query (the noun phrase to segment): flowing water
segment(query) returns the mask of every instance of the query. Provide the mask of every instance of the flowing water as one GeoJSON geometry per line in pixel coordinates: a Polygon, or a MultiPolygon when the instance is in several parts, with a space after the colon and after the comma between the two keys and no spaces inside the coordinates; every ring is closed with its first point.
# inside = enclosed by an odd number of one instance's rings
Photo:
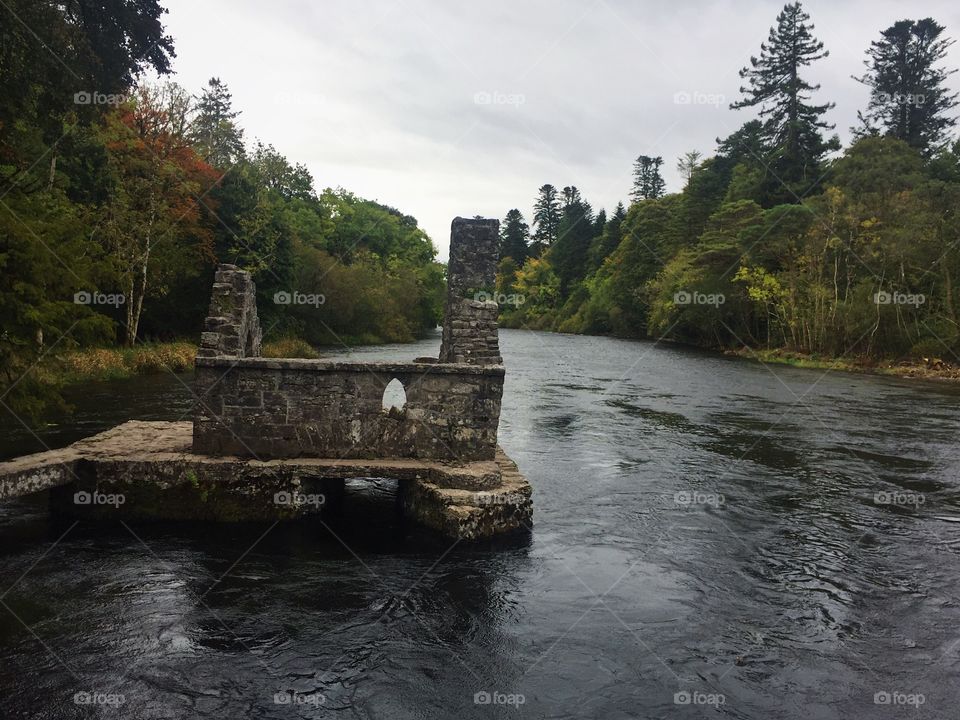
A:
{"type": "MultiPolygon", "coordinates": [[[[534,486],[535,524],[529,537],[485,545],[454,544],[399,522],[391,482],[352,483],[342,517],[280,525],[97,524],[50,517],[41,498],[0,504],[0,718],[290,718],[661,717],[818,718],[956,717],[960,692],[960,482],[958,468],[960,386],[762,365],[653,343],[502,330],[501,339],[507,370],[500,441],[534,486]],[[76,705],[77,692],[100,693],[94,705],[76,705]]],[[[73,396],[77,414],[35,437],[14,420],[4,420],[3,455],[61,445],[128,419],[176,419],[190,415],[189,377],[168,375],[88,386],[73,396]]],[[[416,344],[360,349],[355,359],[410,358],[437,352],[438,339],[416,344]]]]}

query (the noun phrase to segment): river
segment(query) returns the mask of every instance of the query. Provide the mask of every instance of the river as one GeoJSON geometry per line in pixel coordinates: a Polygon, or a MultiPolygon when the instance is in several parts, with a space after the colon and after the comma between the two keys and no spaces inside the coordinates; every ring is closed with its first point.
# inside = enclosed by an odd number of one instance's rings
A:
{"type": "MultiPolygon", "coordinates": [[[[960,698],[960,460],[960,386],[773,366],[653,343],[504,330],[501,341],[507,372],[499,439],[534,486],[534,528],[528,538],[480,546],[448,543],[398,521],[391,482],[352,482],[343,516],[330,520],[330,531],[312,521],[278,525],[96,524],[50,517],[41,498],[0,504],[0,718],[482,718],[490,717],[571,718],[819,718],[954,717],[960,698]],[[76,705],[76,692],[93,692],[122,705],[76,705]]],[[[189,376],[162,375],[88,386],[71,394],[77,413],[36,436],[5,418],[1,451],[5,456],[63,444],[126,420],[190,417],[189,376]]],[[[404,359],[437,353],[438,337],[412,345],[363,348],[349,354],[355,359],[404,359]]]]}

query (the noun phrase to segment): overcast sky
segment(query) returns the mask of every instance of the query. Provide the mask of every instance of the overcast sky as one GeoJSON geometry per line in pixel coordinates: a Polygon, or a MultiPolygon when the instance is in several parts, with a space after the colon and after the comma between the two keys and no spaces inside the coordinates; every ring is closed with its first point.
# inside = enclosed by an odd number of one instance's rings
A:
{"type": "MultiPolygon", "coordinates": [[[[597,211],[628,199],[633,161],[638,154],[663,155],[668,191],[680,190],[675,158],[693,148],[712,155],[716,136],[726,136],[750,117],[747,111],[729,111],[727,104],[738,97],[739,70],[759,48],[783,3],[774,1],[684,2],[606,0],[567,2],[403,0],[366,3],[356,0],[164,0],[167,27],[176,45],[175,80],[196,94],[212,75],[229,84],[248,143],[258,138],[311,169],[318,189],[340,186],[415,216],[446,259],[450,221],[455,215],[501,217],[515,206],[528,218],[539,185],[576,185],[597,211]]],[[[882,30],[898,19],[931,16],[947,27],[947,35],[960,38],[960,4],[956,0],[915,2],[813,0],[803,3],[830,55],[808,71],[809,80],[823,85],[815,100],[836,102],[828,117],[844,141],[868,92],[849,77],[862,71],[863,52],[882,30]]],[[[949,66],[960,66],[960,43],[950,49],[949,66]]],[[[957,90],[959,72],[949,82],[957,90]]]]}

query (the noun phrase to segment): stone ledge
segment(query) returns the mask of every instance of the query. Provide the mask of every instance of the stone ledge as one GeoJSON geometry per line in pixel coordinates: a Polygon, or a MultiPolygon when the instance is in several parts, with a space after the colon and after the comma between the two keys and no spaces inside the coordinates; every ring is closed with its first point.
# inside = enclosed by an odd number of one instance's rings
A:
{"type": "Polygon", "coordinates": [[[467,540],[482,540],[508,533],[529,531],[532,526],[532,490],[530,484],[520,473],[515,463],[498,447],[496,461],[501,471],[502,481],[499,487],[483,491],[443,488],[426,480],[401,486],[402,501],[406,514],[416,521],[447,536],[467,540]]]}
{"type": "Polygon", "coordinates": [[[399,480],[404,507],[409,517],[451,537],[473,540],[529,528],[532,514],[531,488],[514,463],[498,447],[495,460],[459,464],[407,459],[370,460],[310,458],[265,460],[199,455],[191,452],[192,423],[131,421],[67,447],[0,463],[0,500],[52,489],[55,508],[84,517],[222,521],[288,519],[319,512],[317,507],[276,504],[277,493],[335,492],[336,483],[348,478],[389,478],[399,480]],[[125,501],[118,507],[76,506],[72,494],[81,492],[125,495],[125,501]]]}
{"type": "Polygon", "coordinates": [[[253,357],[241,358],[220,356],[222,357],[196,357],[197,367],[258,369],[271,370],[290,370],[324,372],[346,372],[388,374],[450,374],[504,376],[506,371],[503,365],[495,364],[480,366],[466,363],[420,362],[401,363],[397,362],[347,362],[318,359],[271,358],[253,357]]]}

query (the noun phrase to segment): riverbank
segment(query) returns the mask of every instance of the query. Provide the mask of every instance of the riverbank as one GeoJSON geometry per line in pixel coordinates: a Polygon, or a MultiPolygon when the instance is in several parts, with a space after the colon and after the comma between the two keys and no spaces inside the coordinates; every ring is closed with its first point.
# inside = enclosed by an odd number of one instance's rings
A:
{"type": "MultiPolygon", "coordinates": [[[[36,369],[39,379],[44,385],[58,387],[84,382],[125,379],[135,376],[171,371],[179,373],[192,370],[198,346],[187,340],[161,343],[144,343],[131,348],[123,347],[89,348],[60,355],[41,363],[36,369]]],[[[263,357],[316,359],[322,357],[324,348],[316,348],[300,338],[286,337],[263,343],[262,351],[263,357]]],[[[382,340],[370,337],[355,337],[340,343],[331,344],[329,349],[338,350],[346,347],[383,344],[382,340]]]]}
{"type": "Polygon", "coordinates": [[[940,358],[928,358],[896,360],[879,360],[859,357],[847,358],[832,358],[777,349],[770,350],[743,348],[735,350],[726,350],[723,354],[769,363],[784,364],[802,368],[842,371],[920,379],[952,381],[960,381],[960,365],[949,363],[940,358]]]}
{"type": "Polygon", "coordinates": [[[41,366],[39,374],[51,384],[64,385],[81,382],[123,379],[138,375],[168,371],[183,372],[191,368],[198,347],[189,342],[170,342],[166,343],[147,343],[130,348],[126,347],[90,348],[64,354],[41,366]]]}
{"type": "MultiPolygon", "coordinates": [[[[37,371],[42,382],[47,385],[62,386],[83,382],[125,379],[135,376],[165,372],[186,372],[192,369],[198,346],[187,340],[161,343],[144,343],[131,348],[123,347],[89,348],[68,353],[52,358],[38,367],[37,371]]],[[[318,358],[321,354],[306,342],[296,338],[284,338],[263,344],[264,357],[318,358]]]]}

